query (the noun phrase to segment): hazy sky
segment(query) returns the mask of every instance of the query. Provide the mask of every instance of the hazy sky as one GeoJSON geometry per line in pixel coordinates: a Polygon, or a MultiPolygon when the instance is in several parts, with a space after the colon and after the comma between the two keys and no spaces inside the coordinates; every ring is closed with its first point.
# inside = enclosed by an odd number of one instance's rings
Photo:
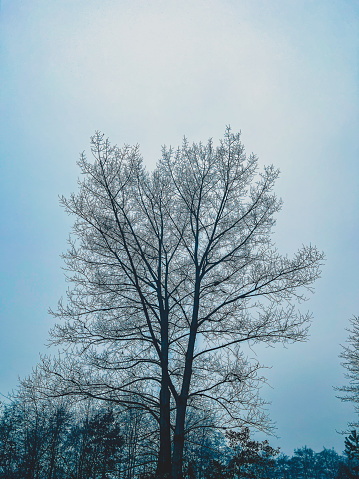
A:
{"type": "Polygon", "coordinates": [[[322,277],[316,284],[316,293],[306,305],[314,314],[308,343],[257,351],[258,360],[272,369],[265,372],[273,389],[265,387],[261,395],[272,402],[269,410],[280,439],[271,441],[291,455],[294,448],[307,445],[318,451],[324,446],[343,451],[343,437],[337,434],[353,417],[353,406],[339,402],[332,387],[345,383],[338,355],[347,335],[348,319],[359,312],[358,299],[359,228],[358,89],[359,2],[350,0],[217,0],[166,1],[76,0],[2,0],[0,10],[0,145],[1,271],[0,392],[4,394],[17,386],[17,377],[29,374],[45,344],[52,319],[46,312],[66,291],[59,255],[66,247],[71,221],[58,205],[58,195],[76,191],[77,170],[76,161],[80,152],[89,148],[89,136],[101,129],[115,144],[139,143],[147,166],[153,167],[160,154],[162,144],[177,146],[185,134],[192,141],[222,138],[226,124],[241,132],[247,152],[256,152],[262,165],[273,163],[282,171],[276,190],[285,205],[278,219],[275,238],[282,253],[292,253],[303,244],[314,243],[328,256],[322,277]]]}

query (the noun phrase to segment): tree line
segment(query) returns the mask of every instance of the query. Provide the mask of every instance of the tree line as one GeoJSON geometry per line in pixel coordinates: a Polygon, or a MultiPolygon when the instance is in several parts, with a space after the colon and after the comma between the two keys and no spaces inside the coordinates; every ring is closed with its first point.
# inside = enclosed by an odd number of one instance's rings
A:
{"type": "MultiPolygon", "coordinates": [[[[54,400],[41,400],[23,391],[10,403],[2,404],[0,419],[0,479],[155,479],[159,444],[158,424],[140,411],[128,409],[119,406],[109,407],[92,400],[73,402],[68,399],[54,400]]],[[[237,430],[219,431],[215,426],[215,420],[207,418],[196,431],[189,434],[185,443],[183,469],[184,479],[237,479],[241,478],[264,479],[347,479],[359,477],[358,438],[355,433],[346,438],[346,456],[341,456],[332,449],[325,449],[317,454],[309,447],[297,448],[291,458],[269,445],[268,441],[257,441],[251,438],[250,431],[247,427],[237,430]]],[[[187,421],[197,422],[199,418],[193,417],[187,421]]]]}

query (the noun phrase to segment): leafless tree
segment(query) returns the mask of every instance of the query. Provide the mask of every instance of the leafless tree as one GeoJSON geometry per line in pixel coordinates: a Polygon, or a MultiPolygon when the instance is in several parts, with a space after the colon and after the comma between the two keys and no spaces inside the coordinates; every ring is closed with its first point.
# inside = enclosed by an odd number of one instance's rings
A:
{"type": "MultiPolygon", "coordinates": [[[[359,316],[354,316],[350,319],[351,327],[347,330],[349,334],[347,341],[347,345],[343,346],[342,352],[339,357],[343,359],[342,366],[347,370],[345,377],[348,381],[345,386],[334,388],[341,393],[338,397],[345,402],[354,402],[355,413],[359,413],[359,409],[358,405],[359,399],[359,316]]],[[[348,423],[348,427],[359,427],[359,421],[348,423]]]]}
{"type": "Polygon", "coordinates": [[[91,140],[92,162],[82,153],[79,163],[83,177],[79,182],[79,193],[60,199],[67,212],[75,217],[70,246],[64,257],[70,286],[65,303],[60,301],[54,316],[60,320],[52,332],[52,343],[65,348],[68,354],[55,360],[44,359],[40,370],[59,380],[52,383],[53,394],[77,394],[120,403],[147,411],[159,423],[160,445],[157,473],[173,479],[181,479],[187,408],[209,408],[228,426],[253,426],[263,429],[267,425],[258,393],[258,364],[247,359],[245,344],[304,341],[310,314],[297,311],[297,304],[319,276],[323,255],[314,246],[304,246],[291,258],[279,254],[271,240],[271,232],[281,204],[272,191],[279,172],[272,165],[259,172],[256,155],[246,156],[240,137],[228,128],[223,139],[216,148],[211,141],[191,145],[185,140],[178,150],[163,148],[162,157],[152,173],[146,171],[137,146],[118,148],[98,133],[91,140]]]}

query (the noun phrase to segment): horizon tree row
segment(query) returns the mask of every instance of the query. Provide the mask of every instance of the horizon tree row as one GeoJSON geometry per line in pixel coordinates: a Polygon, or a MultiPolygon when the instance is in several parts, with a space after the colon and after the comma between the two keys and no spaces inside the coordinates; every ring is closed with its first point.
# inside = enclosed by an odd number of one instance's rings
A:
{"type": "MultiPolygon", "coordinates": [[[[22,391],[12,403],[2,406],[0,414],[0,479],[155,479],[158,446],[157,425],[141,412],[120,407],[109,408],[94,400],[72,401],[68,399],[44,400],[29,396],[27,391],[22,391]]],[[[236,479],[240,478],[265,479],[345,479],[358,478],[359,462],[356,450],[358,435],[346,437],[346,459],[331,449],[325,449],[317,454],[309,447],[297,448],[292,457],[281,454],[266,441],[256,441],[251,436],[249,428],[244,427],[239,431],[229,430],[224,434],[212,426],[215,421],[202,423],[201,428],[190,434],[185,444],[183,472],[185,479],[236,479]]],[[[190,421],[197,421],[194,416],[190,421]]]]}

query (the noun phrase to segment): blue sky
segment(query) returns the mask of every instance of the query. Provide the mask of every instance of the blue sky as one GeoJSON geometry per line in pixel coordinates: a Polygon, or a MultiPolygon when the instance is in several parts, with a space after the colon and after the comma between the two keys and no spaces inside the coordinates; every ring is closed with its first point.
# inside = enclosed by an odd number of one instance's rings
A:
{"type": "Polygon", "coordinates": [[[261,164],[274,164],[282,171],[276,190],[285,203],[278,220],[275,237],[281,252],[290,254],[303,244],[314,243],[328,256],[322,275],[307,306],[314,314],[308,343],[257,351],[258,360],[273,368],[266,372],[271,386],[261,392],[272,403],[269,410],[278,428],[278,443],[287,454],[305,444],[319,451],[324,446],[343,450],[343,438],[336,433],[354,418],[351,405],[341,404],[331,386],[344,384],[343,373],[338,356],[351,316],[358,313],[358,238],[359,234],[358,87],[359,5],[357,1],[222,0],[162,1],[76,0],[2,0],[0,10],[0,137],[1,279],[0,392],[5,394],[17,385],[17,377],[29,374],[45,344],[52,320],[46,312],[66,291],[59,255],[65,250],[71,221],[58,205],[58,196],[76,190],[78,153],[88,148],[90,135],[99,128],[115,143],[139,143],[147,166],[152,168],[160,155],[161,144],[178,145],[184,134],[192,141],[221,138],[228,123],[236,131],[241,130],[246,150],[258,154],[261,164]]]}

